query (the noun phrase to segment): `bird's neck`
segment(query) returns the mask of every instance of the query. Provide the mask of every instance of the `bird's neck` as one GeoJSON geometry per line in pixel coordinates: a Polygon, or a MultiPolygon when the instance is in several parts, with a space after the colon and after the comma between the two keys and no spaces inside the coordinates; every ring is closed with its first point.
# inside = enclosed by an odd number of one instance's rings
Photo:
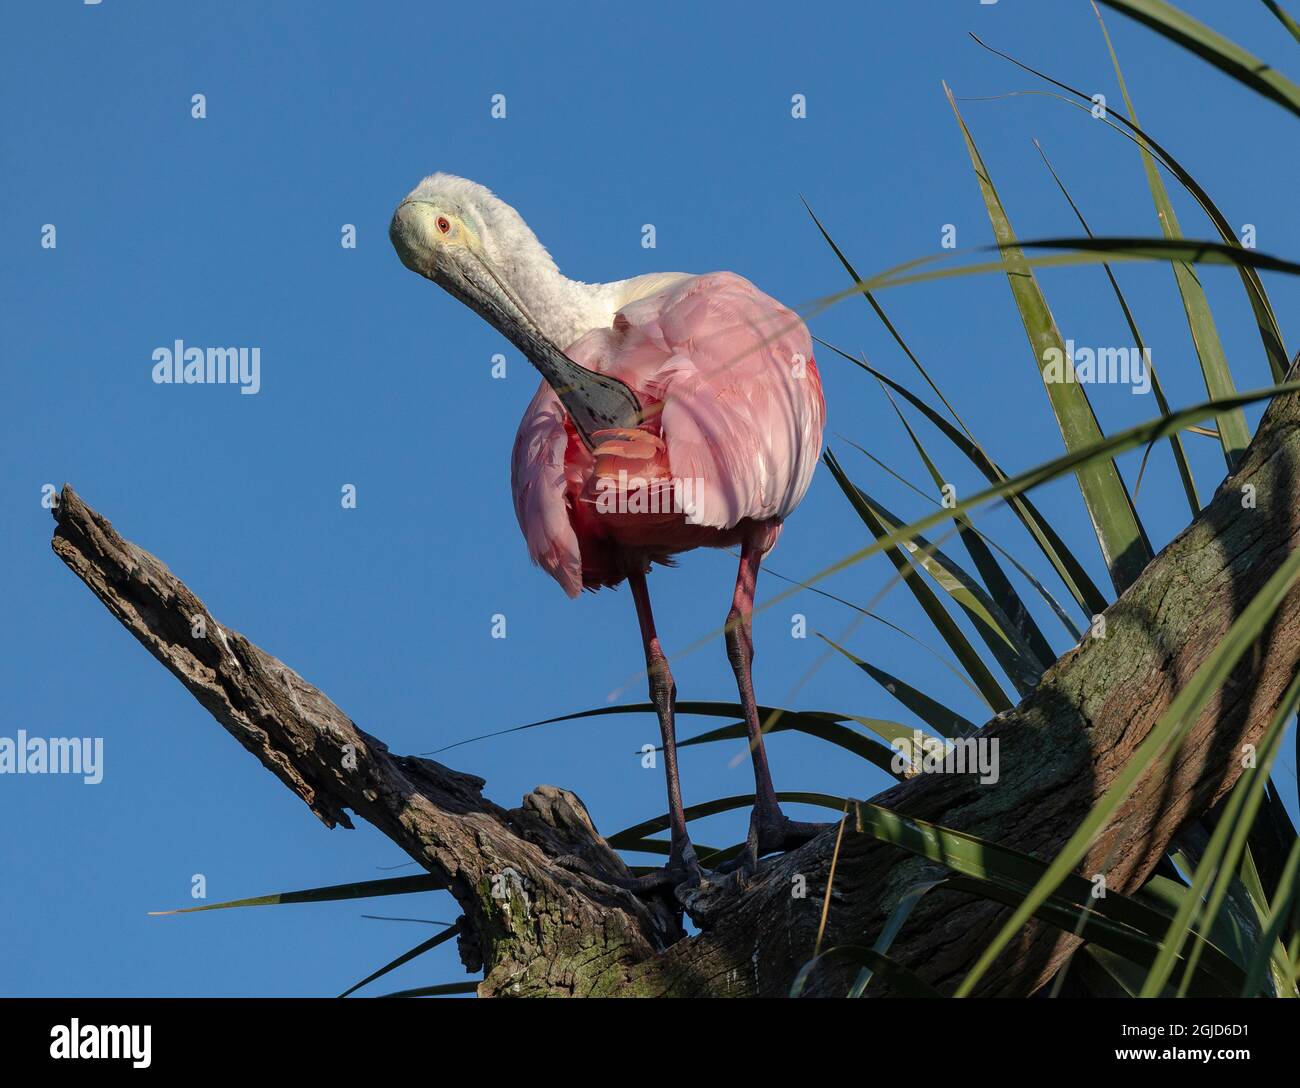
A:
{"type": "Polygon", "coordinates": [[[545,261],[516,259],[508,272],[510,285],[543,334],[563,351],[589,330],[610,326],[619,304],[616,293],[609,289],[615,285],[585,283],[565,277],[547,255],[545,261]]]}
{"type": "Polygon", "coordinates": [[[611,328],[616,313],[629,302],[658,292],[690,276],[683,273],[656,273],[605,283],[588,283],[568,278],[560,270],[548,252],[522,220],[516,217],[511,230],[501,232],[505,242],[492,256],[505,273],[511,287],[545,336],[563,351],[590,330],[611,328]]]}
{"type": "Polygon", "coordinates": [[[618,311],[631,302],[657,294],[685,280],[694,278],[694,274],[673,272],[647,274],[627,279],[602,283],[587,283],[566,278],[547,257],[547,266],[516,267],[511,285],[544,334],[564,351],[590,330],[610,328],[618,311]]]}

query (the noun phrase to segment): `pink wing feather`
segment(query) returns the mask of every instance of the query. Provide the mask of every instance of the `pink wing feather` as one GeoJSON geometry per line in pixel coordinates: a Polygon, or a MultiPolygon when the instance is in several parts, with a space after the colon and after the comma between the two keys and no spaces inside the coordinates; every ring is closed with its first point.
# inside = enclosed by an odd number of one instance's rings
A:
{"type": "Polygon", "coordinates": [[[558,582],[570,597],[578,597],[582,588],[581,563],[578,540],[569,515],[569,492],[565,461],[570,439],[562,404],[544,380],[525,413],[518,430],[512,456],[512,488],[517,519],[525,537],[531,558],[558,582]]]}

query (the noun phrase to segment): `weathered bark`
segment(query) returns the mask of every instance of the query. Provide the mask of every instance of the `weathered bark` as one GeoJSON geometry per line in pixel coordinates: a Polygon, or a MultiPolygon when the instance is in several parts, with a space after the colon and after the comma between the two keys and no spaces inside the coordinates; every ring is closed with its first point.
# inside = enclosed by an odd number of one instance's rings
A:
{"type": "MultiPolygon", "coordinates": [[[[595,830],[579,799],[564,790],[542,786],[509,811],[484,798],[481,780],[421,758],[394,756],[295,672],[215,620],[204,606],[159,560],[124,540],[67,486],[57,507],[53,549],[120,620],[231,733],[328,825],[350,826],[345,809],[371,822],[430,872],[442,878],[465,912],[460,952],[469,971],[485,970],[482,994],[782,996],[813,949],[835,838],[833,831],[764,865],[749,882],[719,881],[688,900],[702,933],[685,938],[674,903],[638,900],[598,877],[626,874],[626,867],[595,830]],[[807,897],[790,894],[795,875],[806,878],[807,897]]],[[[1001,778],[984,786],[970,776],[920,776],[875,798],[880,804],[1048,858],[1055,854],[1243,608],[1299,541],[1296,471],[1300,449],[1300,398],[1290,394],[1272,403],[1241,466],[1192,525],[1167,547],[1106,614],[1105,638],[1089,638],[1063,656],[1022,703],[985,726],[1000,742],[1001,778]],[[1254,486],[1255,507],[1244,507],[1242,487],[1254,486]]],[[[1241,773],[1240,746],[1257,741],[1300,659],[1300,594],[1290,594],[1261,641],[1194,725],[1170,767],[1146,777],[1095,842],[1080,872],[1105,874],[1110,887],[1130,891],[1154,869],[1173,837],[1225,793],[1241,773]]],[[[869,942],[903,890],[936,872],[935,866],[851,831],[844,836],[836,871],[825,944],[869,942]]],[[[951,990],[977,956],[1004,910],[949,891],[927,896],[893,946],[893,955],[940,990],[951,990]]],[[[1053,975],[1076,943],[1066,934],[1034,923],[984,976],[981,994],[1028,994],[1053,975]]],[[[831,969],[817,983],[817,993],[842,992],[844,978],[831,969]]]]}

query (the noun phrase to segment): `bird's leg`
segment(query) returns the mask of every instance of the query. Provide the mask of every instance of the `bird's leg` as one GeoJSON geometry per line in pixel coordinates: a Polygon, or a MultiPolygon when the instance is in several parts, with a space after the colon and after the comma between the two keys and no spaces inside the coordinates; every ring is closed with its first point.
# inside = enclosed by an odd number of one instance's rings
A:
{"type": "Polygon", "coordinates": [[[635,886],[637,890],[650,890],[656,887],[681,883],[687,880],[699,881],[699,865],[687,832],[681,793],[675,736],[675,683],[655,629],[645,574],[640,573],[629,576],[629,581],[636,607],[645,654],[649,683],[649,693],[659,719],[666,775],[671,843],[669,861],[662,871],[640,879],[635,886]]]}
{"type": "Polygon", "coordinates": [[[755,798],[745,850],[736,861],[720,867],[723,871],[735,869],[753,870],[760,855],[794,848],[815,836],[825,825],[790,820],[782,811],[773,784],[754,692],[752,674],[753,651],[752,622],[753,604],[762,551],[755,537],[748,537],[743,545],[732,605],[725,627],[725,638],[729,659],[736,677],[741,704],[744,712],[755,779],[755,798]]]}

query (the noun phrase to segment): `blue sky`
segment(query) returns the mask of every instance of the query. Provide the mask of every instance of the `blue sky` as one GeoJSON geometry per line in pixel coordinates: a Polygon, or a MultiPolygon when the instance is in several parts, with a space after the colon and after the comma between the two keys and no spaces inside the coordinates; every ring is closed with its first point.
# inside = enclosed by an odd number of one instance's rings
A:
{"type": "MultiPolygon", "coordinates": [[[[448,895],[150,918],[146,911],[189,905],[191,876],[205,875],[209,901],[413,872],[397,849],[370,828],[328,832],[161,669],[51,553],[42,485],[70,483],[129,538],[164,559],[223,621],[292,666],[396,752],[426,752],[469,736],[643,694],[640,642],[627,589],[570,601],[528,561],[509,499],[509,448],[536,374],[495,331],[399,264],[385,233],[395,203],[424,175],[440,168],[484,182],[519,209],[570,276],[601,281],[652,271],[733,269],[792,306],[842,288],[845,277],[799,203],[802,193],[863,273],[936,251],[946,223],[965,247],[992,237],[941,79],[960,96],[1000,95],[1035,83],[969,40],[968,30],[1069,82],[1119,98],[1095,20],[1086,2],[658,5],[631,18],[607,4],[206,3],[41,1],[7,5],[1,42],[0,288],[5,299],[1,564],[7,575],[0,735],[102,736],[106,771],[98,786],[55,775],[0,778],[0,912],[11,935],[0,950],[0,994],[334,994],[428,935],[429,926],[361,919],[363,912],[453,920],[448,895]],[[152,383],[152,351],[174,342],[261,347],[261,391],[152,383]],[[508,357],[508,379],[489,378],[494,352],[508,357]],[[507,615],[508,638],[490,638],[492,614],[507,615]],[[43,224],[57,226],[57,249],[40,247],[43,224]],[[357,509],[341,508],[342,485],[357,486],[357,509]],[[793,94],[807,96],[807,118],[791,118],[793,94]],[[206,95],[207,118],[191,118],[193,94],[206,95]],[[489,116],[494,94],[506,95],[506,119],[489,116]],[[645,223],[656,225],[657,248],[641,248],[645,223]]],[[[1255,223],[1260,249],[1296,256],[1294,119],[1115,13],[1107,16],[1143,123],[1188,166],[1234,224],[1255,223]]],[[[1062,449],[1004,277],[891,290],[880,301],[978,436],[1006,468],[1028,468],[1062,449]]],[[[1021,236],[1075,234],[1076,226],[1031,143],[1038,136],[1098,233],[1154,234],[1157,226],[1134,145],[1050,97],[963,103],[963,111],[1021,236]]],[[[923,650],[827,599],[805,593],[758,616],[756,681],[761,702],[912,721],[852,666],[791,635],[791,614],[980,720],[971,695],[923,650]]],[[[542,781],[575,789],[607,833],[664,810],[662,770],[643,770],[636,751],[658,734],[645,714],[549,727],[456,749],[446,761],[487,778],[489,795],[509,806],[542,781]]],[[[841,440],[859,441],[918,483],[925,474],[882,396],[853,366],[821,352],[830,443],[857,481],[900,514],[928,509],[841,440]]],[[[728,607],[735,561],[703,551],[650,578],[660,632],[671,655],[719,627],[728,607]]],[[[1119,273],[1172,401],[1191,404],[1205,396],[1170,269],[1127,266],[1119,273]]],[[[769,561],[778,573],[805,577],[863,545],[863,529],[823,469],[769,561]]],[[[818,743],[784,733],[768,742],[778,788],[870,796],[887,776],[818,743]]],[[[1041,277],[1062,331],[1082,345],[1130,342],[1100,270],[1082,267],[1041,277]]],[[[1212,270],[1203,276],[1240,387],[1266,385],[1269,371],[1236,275],[1212,270]]],[[[865,304],[853,299],[815,318],[812,329],[910,384],[917,377],[865,304]]],[[[1262,6],[1187,1],[1184,6],[1264,57],[1296,68],[1295,46],[1262,6]]],[[[696,747],[682,756],[687,803],[752,788],[740,745],[696,747]]],[[[1157,547],[1186,524],[1186,505],[1165,448],[1153,453],[1138,503],[1157,547]]],[[[719,641],[673,659],[681,698],[735,699],[724,651],[719,641]]],[[[1105,585],[1077,487],[1068,480],[1042,490],[1039,502],[1105,585]]],[[[384,980],[382,990],[465,978],[447,945],[384,980]]],[[[1154,415],[1152,400],[1104,386],[1092,398],[1105,428],[1116,429],[1154,415]]],[[[880,556],[826,584],[863,605],[892,581],[880,556]]],[[[1013,520],[995,511],[980,526],[1041,574],[1043,565],[1013,520]]],[[[892,588],[879,609],[934,644],[906,591],[892,588]]],[[[1190,440],[1205,496],[1223,474],[1216,445],[1190,440]]],[[[734,842],[746,819],[742,812],[696,825],[702,842],[734,842]]],[[[1285,334],[1300,297],[1296,282],[1267,280],[1285,334]]],[[[961,489],[977,484],[935,435],[931,449],[961,489]]],[[[1210,237],[1210,225],[1174,192],[1187,234],[1210,237]]],[[[1276,777],[1294,806],[1295,758],[1288,744],[1276,777]]],[[[1067,648],[1063,629],[1042,616],[1055,648],[1067,648]]],[[[760,599],[785,587],[766,577],[760,599]]]]}

